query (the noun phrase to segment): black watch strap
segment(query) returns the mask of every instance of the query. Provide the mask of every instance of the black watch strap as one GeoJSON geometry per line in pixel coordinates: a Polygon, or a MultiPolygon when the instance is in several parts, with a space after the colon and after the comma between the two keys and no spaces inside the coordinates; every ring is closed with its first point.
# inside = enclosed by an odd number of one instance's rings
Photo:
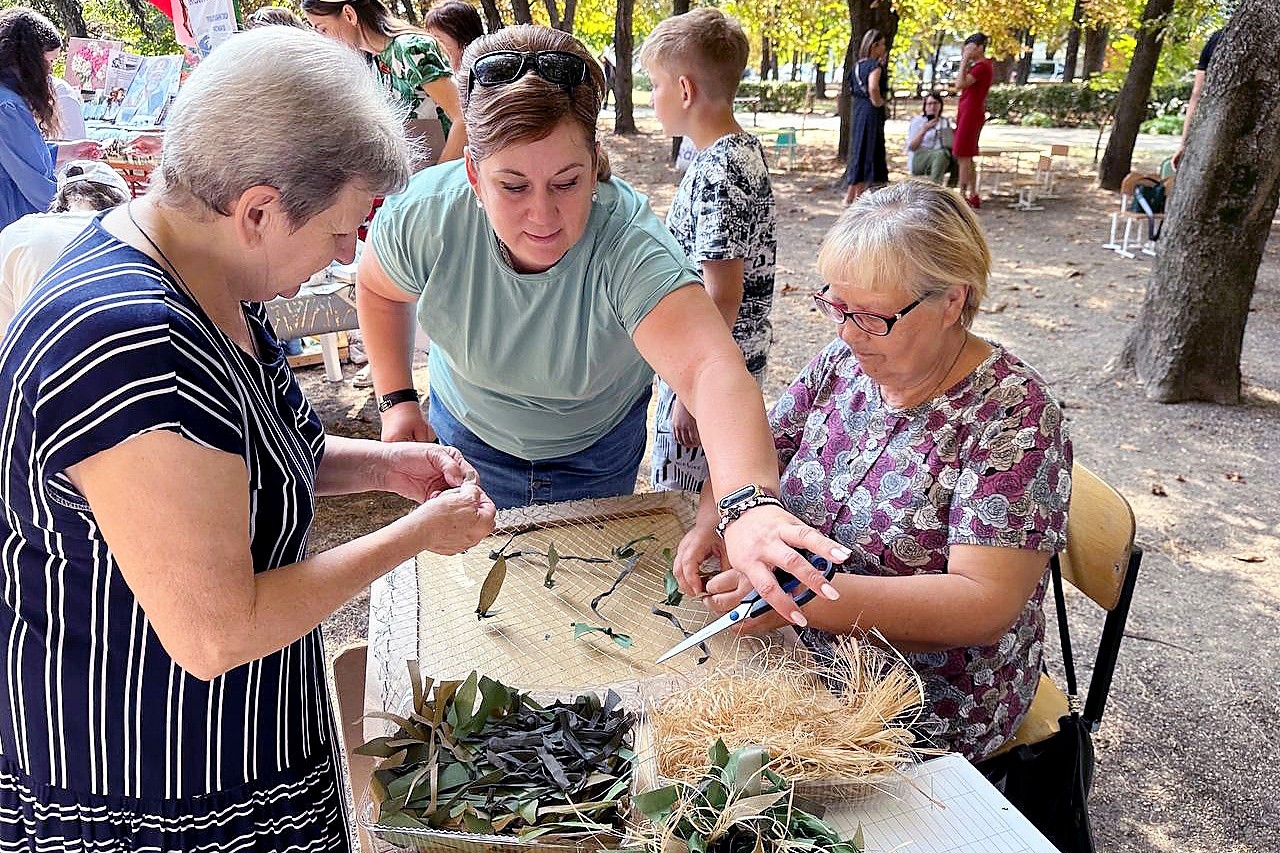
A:
{"type": "Polygon", "coordinates": [[[378,405],[379,412],[385,412],[392,407],[401,403],[413,401],[417,403],[420,399],[418,392],[412,388],[397,390],[383,395],[378,405]]]}

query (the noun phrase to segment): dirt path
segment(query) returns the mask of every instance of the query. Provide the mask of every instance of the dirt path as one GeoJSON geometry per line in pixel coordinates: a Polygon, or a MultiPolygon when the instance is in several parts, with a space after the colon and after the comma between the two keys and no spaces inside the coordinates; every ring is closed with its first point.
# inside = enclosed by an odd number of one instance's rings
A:
{"type": "MultiPolygon", "coordinates": [[[[1060,198],[1029,214],[990,204],[980,213],[997,261],[991,291],[974,330],[1007,346],[1041,371],[1064,401],[1077,458],[1119,489],[1133,503],[1145,556],[1107,712],[1098,736],[1098,766],[1092,809],[1100,849],[1117,853],[1272,853],[1280,848],[1280,527],[1280,313],[1280,238],[1268,246],[1247,331],[1243,367],[1249,400],[1238,408],[1148,403],[1134,385],[1105,371],[1140,304],[1152,259],[1127,260],[1101,248],[1113,199],[1082,176],[1065,182],[1060,198]]],[[[830,137],[820,132],[803,137],[798,169],[774,175],[780,223],[776,337],[765,394],[770,400],[832,335],[832,327],[808,306],[818,282],[811,265],[822,236],[840,211],[830,137]]],[[[650,121],[640,138],[604,137],[617,174],[649,193],[657,210],[665,213],[676,177],[664,164],[669,145],[650,121]]],[[[301,371],[305,387],[331,431],[374,437],[377,423],[369,392],[326,382],[319,368],[301,371]]],[[[318,550],[366,531],[403,510],[403,503],[377,496],[322,500],[313,543],[318,550]]],[[[365,603],[357,599],[327,623],[331,646],[364,634],[365,603]]],[[[1095,608],[1073,601],[1075,643],[1092,650],[1101,621],[1095,608]]]]}

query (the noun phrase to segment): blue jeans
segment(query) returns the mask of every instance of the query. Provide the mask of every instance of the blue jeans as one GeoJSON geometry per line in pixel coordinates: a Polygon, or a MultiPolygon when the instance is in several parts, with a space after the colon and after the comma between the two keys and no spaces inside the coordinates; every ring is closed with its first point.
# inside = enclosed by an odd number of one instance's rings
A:
{"type": "Polygon", "coordinates": [[[469,430],[432,395],[429,401],[429,421],[440,443],[457,448],[480,475],[480,484],[499,509],[570,500],[632,494],[646,442],[647,409],[651,391],[647,389],[616,426],[590,446],[573,454],[544,460],[532,461],[506,453],[489,445],[469,430]]]}

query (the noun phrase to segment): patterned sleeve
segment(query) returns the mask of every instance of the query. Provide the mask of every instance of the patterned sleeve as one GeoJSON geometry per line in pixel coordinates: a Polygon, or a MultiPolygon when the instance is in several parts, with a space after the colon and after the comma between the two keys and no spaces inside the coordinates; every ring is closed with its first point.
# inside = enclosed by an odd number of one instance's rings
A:
{"type": "Polygon", "coordinates": [[[840,350],[847,350],[841,341],[837,340],[817,354],[797,376],[774,404],[769,413],[769,420],[780,465],[786,466],[798,450],[807,420],[820,393],[819,389],[827,384],[835,364],[835,357],[840,350]]]}
{"type": "Polygon", "coordinates": [[[202,446],[239,455],[244,453],[244,426],[237,401],[230,397],[231,379],[204,334],[177,309],[170,309],[153,292],[148,300],[118,299],[93,311],[71,311],[64,318],[68,333],[56,339],[42,355],[39,369],[31,381],[38,462],[45,482],[89,457],[139,435],[158,430],[171,431],[202,446]]]}
{"type": "Polygon", "coordinates": [[[439,78],[450,76],[452,72],[447,60],[436,41],[428,35],[408,34],[395,39],[395,57],[393,61],[392,74],[417,89],[439,78]]]}
{"type": "Polygon", "coordinates": [[[754,199],[747,188],[748,184],[741,165],[726,157],[712,163],[697,184],[692,221],[697,223],[690,260],[697,264],[707,261],[713,261],[751,258],[758,248],[751,244],[751,234],[745,215],[758,200],[754,199]]]}
{"type": "Polygon", "coordinates": [[[1001,383],[982,410],[991,409],[993,415],[979,430],[955,484],[948,521],[948,543],[1017,548],[1055,553],[1065,547],[1067,511],[1070,496],[1072,449],[1063,424],[1061,410],[1040,385],[1025,378],[1013,383],[1010,377],[1001,383]]]}

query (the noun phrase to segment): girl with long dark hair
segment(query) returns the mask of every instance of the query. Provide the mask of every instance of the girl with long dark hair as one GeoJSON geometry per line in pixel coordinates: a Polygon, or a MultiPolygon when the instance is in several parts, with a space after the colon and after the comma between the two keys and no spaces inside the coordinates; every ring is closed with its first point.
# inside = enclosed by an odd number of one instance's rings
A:
{"type": "Polygon", "coordinates": [[[98,143],[84,140],[46,144],[46,138],[56,138],[60,131],[55,96],[50,75],[52,63],[63,47],[61,36],[49,20],[34,10],[23,6],[0,11],[0,229],[26,214],[47,210],[57,188],[54,172],[57,163],[74,159],[93,159],[102,155],[98,143]]]}

